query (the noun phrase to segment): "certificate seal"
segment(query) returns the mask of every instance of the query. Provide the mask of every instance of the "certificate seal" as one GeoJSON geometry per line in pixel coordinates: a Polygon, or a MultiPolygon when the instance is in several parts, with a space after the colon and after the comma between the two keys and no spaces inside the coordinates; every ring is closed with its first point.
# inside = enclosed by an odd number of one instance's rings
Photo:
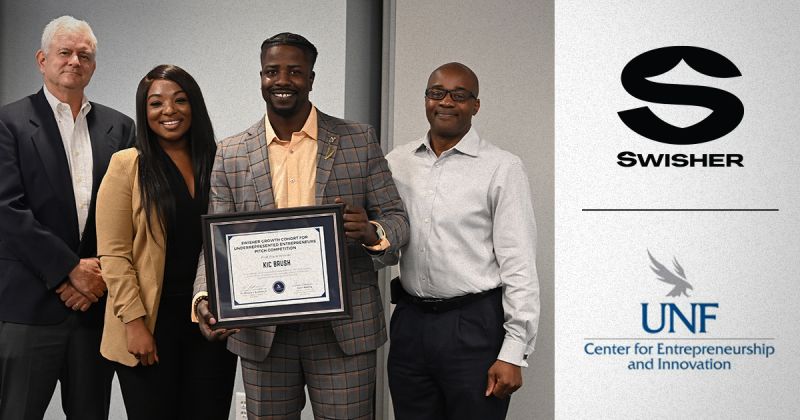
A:
{"type": "Polygon", "coordinates": [[[285,284],[281,281],[276,281],[273,285],[272,287],[274,292],[279,294],[284,292],[286,288],[285,284]]]}

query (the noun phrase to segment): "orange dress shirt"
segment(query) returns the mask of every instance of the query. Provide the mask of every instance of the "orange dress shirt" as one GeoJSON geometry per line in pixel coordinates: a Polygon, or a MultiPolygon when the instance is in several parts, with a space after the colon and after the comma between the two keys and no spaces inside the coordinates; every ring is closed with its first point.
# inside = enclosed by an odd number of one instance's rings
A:
{"type": "Polygon", "coordinates": [[[277,137],[266,115],[265,116],[265,126],[272,185],[276,208],[307,206],[316,205],[315,194],[315,188],[318,153],[317,136],[318,132],[316,108],[312,106],[311,111],[304,125],[300,131],[292,133],[291,138],[285,141],[277,137]]]}

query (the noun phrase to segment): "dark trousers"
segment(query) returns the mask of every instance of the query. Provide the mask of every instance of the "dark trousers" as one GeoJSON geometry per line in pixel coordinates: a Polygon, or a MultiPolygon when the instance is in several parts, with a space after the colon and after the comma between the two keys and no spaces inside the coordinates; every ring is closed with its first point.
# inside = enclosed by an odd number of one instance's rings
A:
{"type": "Polygon", "coordinates": [[[197,325],[190,321],[188,310],[191,306],[189,297],[164,297],[161,302],[154,335],[159,362],[155,365],[130,367],[115,363],[128,420],[228,419],[236,368],[236,356],[225,349],[225,342],[209,342],[203,338],[197,325]]]}
{"type": "Polygon", "coordinates": [[[62,407],[67,419],[93,419],[104,420],[108,418],[113,371],[112,364],[99,354],[101,327],[82,325],[78,313],[71,313],[63,323],[52,325],[26,325],[0,321],[0,420],[42,419],[51,399],[57,380],[61,383],[62,407]]]}
{"type": "Polygon", "coordinates": [[[499,353],[505,335],[501,293],[493,293],[459,308],[440,313],[428,312],[402,299],[398,303],[392,316],[390,330],[390,351],[388,361],[388,378],[395,416],[398,420],[471,419],[479,420],[504,419],[508,408],[509,399],[502,400],[492,396],[486,397],[487,373],[499,353]]]}

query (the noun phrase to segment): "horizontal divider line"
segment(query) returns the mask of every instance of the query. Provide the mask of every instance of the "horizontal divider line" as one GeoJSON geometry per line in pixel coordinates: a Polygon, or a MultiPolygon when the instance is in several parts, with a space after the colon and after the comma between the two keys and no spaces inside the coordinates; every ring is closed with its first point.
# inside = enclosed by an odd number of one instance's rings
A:
{"type": "Polygon", "coordinates": [[[585,338],[582,340],[593,340],[616,341],[628,341],[632,340],[641,341],[645,340],[658,341],[685,341],[689,340],[700,341],[731,341],[735,340],[742,341],[746,340],[749,341],[759,340],[766,341],[771,341],[776,339],[771,337],[767,338],[762,338],[756,337],[752,338],[744,337],[722,338],[656,338],[652,337],[634,338],[606,338],[596,337],[594,338],[585,338]]]}
{"type": "Polygon", "coordinates": [[[664,208],[626,208],[628,209],[621,208],[617,209],[605,208],[585,208],[581,211],[588,212],[777,212],[780,210],[776,208],[750,209],[722,208],[713,209],[705,208],[707,209],[699,208],[672,209],[664,208]]]}

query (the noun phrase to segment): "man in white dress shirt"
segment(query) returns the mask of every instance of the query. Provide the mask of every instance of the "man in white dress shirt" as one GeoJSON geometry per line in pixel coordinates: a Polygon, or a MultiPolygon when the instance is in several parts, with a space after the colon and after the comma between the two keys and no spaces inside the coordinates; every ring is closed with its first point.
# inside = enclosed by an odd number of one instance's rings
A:
{"type": "Polygon", "coordinates": [[[397,303],[390,329],[389,382],[396,419],[504,419],[507,411],[510,395],[522,385],[521,369],[532,352],[538,324],[539,292],[535,261],[535,226],[528,181],[520,159],[482,139],[471,125],[472,117],[479,112],[478,80],[473,71],[461,63],[448,63],[439,67],[430,75],[425,93],[425,107],[430,129],[426,136],[414,142],[396,147],[387,157],[396,184],[407,210],[411,227],[410,242],[400,250],[401,280],[392,282],[393,302],[397,303]]]}
{"type": "Polygon", "coordinates": [[[133,120],[119,112],[88,100],[83,93],[96,68],[96,39],[88,23],[63,15],[49,23],[43,31],[41,49],[35,54],[44,85],[39,92],[0,108],[0,419],[42,419],[58,380],[61,384],[62,404],[67,419],[107,419],[113,370],[110,363],[100,356],[99,347],[105,304],[105,286],[97,257],[94,215],[96,193],[112,153],[132,145],[134,135],[133,120]]]}

